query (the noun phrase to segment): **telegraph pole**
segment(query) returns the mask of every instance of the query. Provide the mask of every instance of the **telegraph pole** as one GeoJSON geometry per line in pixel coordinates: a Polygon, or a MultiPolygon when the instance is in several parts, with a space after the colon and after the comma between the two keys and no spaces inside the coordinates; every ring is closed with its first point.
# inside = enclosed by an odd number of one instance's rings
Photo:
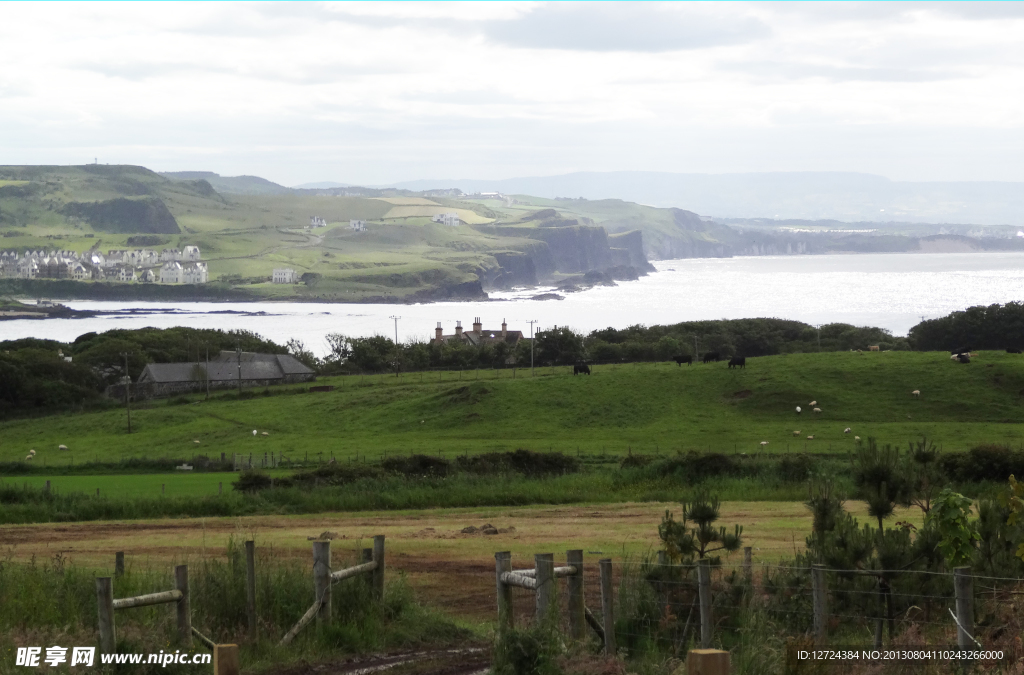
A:
{"type": "Polygon", "coordinates": [[[536,320],[530,320],[526,322],[529,323],[531,327],[530,339],[531,349],[531,377],[534,376],[534,324],[539,322],[536,320]]]}
{"type": "Polygon", "coordinates": [[[125,384],[125,398],[127,417],[128,433],[131,434],[130,385],[130,376],[128,368],[128,351],[121,354],[124,358],[125,368],[125,376],[124,380],[125,384]]]}
{"type": "Polygon", "coordinates": [[[389,317],[394,320],[395,326],[395,347],[396,351],[395,356],[395,361],[396,377],[399,377],[399,364],[400,356],[398,336],[398,332],[397,321],[402,317],[393,315],[389,317]]]}

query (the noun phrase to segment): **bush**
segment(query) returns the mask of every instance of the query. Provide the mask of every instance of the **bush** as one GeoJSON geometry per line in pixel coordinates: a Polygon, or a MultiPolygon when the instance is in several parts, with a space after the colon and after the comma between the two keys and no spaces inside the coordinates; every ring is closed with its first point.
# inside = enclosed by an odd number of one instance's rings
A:
{"type": "Polygon", "coordinates": [[[1005,482],[1011,475],[1024,476],[1024,453],[1002,446],[989,444],[974,447],[966,453],[946,453],[939,458],[939,466],[949,479],[955,483],[988,481],[1005,482]]]}
{"type": "Polygon", "coordinates": [[[460,470],[470,473],[481,474],[489,474],[514,472],[529,476],[559,475],[578,472],[579,462],[576,458],[559,453],[539,453],[517,448],[516,452],[490,453],[468,457],[457,458],[457,465],[460,470]]]}

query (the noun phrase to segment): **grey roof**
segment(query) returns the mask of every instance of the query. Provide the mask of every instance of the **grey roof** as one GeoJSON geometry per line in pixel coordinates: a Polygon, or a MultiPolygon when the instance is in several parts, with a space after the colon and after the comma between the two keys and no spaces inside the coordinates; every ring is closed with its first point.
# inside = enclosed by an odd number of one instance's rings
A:
{"type": "MultiPolygon", "coordinates": [[[[288,375],[309,375],[315,372],[290,355],[258,354],[243,352],[241,360],[241,380],[268,380],[281,379],[288,375]]],[[[148,364],[139,379],[140,382],[154,382],[163,383],[196,381],[205,379],[204,370],[206,366],[205,362],[148,364]]],[[[235,352],[224,351],[210,361],[208,372],[210,381],[235,381],[239,377],[238,358],[235,352]]]]}

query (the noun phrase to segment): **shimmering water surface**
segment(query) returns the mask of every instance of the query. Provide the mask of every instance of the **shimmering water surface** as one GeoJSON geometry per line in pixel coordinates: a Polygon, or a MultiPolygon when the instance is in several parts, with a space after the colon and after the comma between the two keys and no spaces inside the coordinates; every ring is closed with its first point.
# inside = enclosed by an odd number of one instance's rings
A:
{"type": "Polygon", "coordinates": [[[326,333],[339,332],[351,335],[395,334],[392,316],[398,316],[398,338],[431,338],[436,322],[441,321],[446,333],[453,333],[456,319],[469,329],[475,316],[482,317],[485,329],[499,328],[503,317],[512,328],[529,333],[528,320],[535,319],[539,328],[565,324],[583,332],[610,326],[619,328],[634,324],[672,323],[687,320],[756,317],[778,317],[816,323],[842,322],[884,327],[901,336],[923,316],[931,318],[974,305],[998,303],[1024,299],[1024,252],[961,254],[878,254],[669,260],[654,262],[659,271],[639,280],[566,295],[564,301],[527,299],[546,289],[491,294],[492,301],[410,305],[291,303],[171,303],[67,301],[75,309],[110,310],[137,310],[131,313],[82,319],[0,321],[0,340],[31,336],[70,341],[85,332],[122,328],[188,326],[199,328],[248,329],[280,343],[294,337],[302,340],[315,352],[324,353],[326,333]]]}

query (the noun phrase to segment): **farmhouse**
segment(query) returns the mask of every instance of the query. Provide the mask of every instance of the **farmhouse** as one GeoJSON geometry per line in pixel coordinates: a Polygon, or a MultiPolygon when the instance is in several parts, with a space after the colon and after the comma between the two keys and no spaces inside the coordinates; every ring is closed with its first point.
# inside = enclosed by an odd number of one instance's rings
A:
{"type": "MultiPolygon", "coordinates": [[[[133,392],[136,398],[149,398],[173,395],[185,392],[205,390],[208,377],[210,389],[217,389],[237,387],[240,379],[243,387],[261,387],[271,385],[315,381],[315,372],[290,355],[227,351],[223,351],[210,360],[208,370],[205,362],[148,364],[140,376],[133,392]]],[[[123,396],[123,389],[112,387],[107,390],[108,397],[123,396]]]]}
{"type": "Polygon", "coordinates": [[[462,342],[470,345],[477,346],[488,344],[494,345],[500,343],[504,343],[514,347],[523,339],[523,332],[517,330],[511,331],[507,329],[507,323],[503,320],[500,330],[496,329],[483,329],[480,317],[475,317],[472,331],[464,331],[461,322],[457,320],[454,334],[444,335],[441,322],[438,322],[435,331],[434,343],[439,345],[448,342],[462,342]]]}
{"type": "Polygon", "coordinates": [[[454,227],[459,225],[460,219],[457,212],[448,212],[444,213],[436,214],[432,217],[432,221],[444,224],[444,225],[454,227]]]}
{"type": "Polygon", "coordinates": [[[352,231],[362,232],[366,230],[366,220],[350,220],[349,226],[352,231]]]}
{"type": "Polygon", "coordinates": [[[293,269],[287,268],[281,268],[279,269],[274,269],[272,275],[272,283],[277,284],[292,284],[297,282],[297,274],[293,269]]]}

